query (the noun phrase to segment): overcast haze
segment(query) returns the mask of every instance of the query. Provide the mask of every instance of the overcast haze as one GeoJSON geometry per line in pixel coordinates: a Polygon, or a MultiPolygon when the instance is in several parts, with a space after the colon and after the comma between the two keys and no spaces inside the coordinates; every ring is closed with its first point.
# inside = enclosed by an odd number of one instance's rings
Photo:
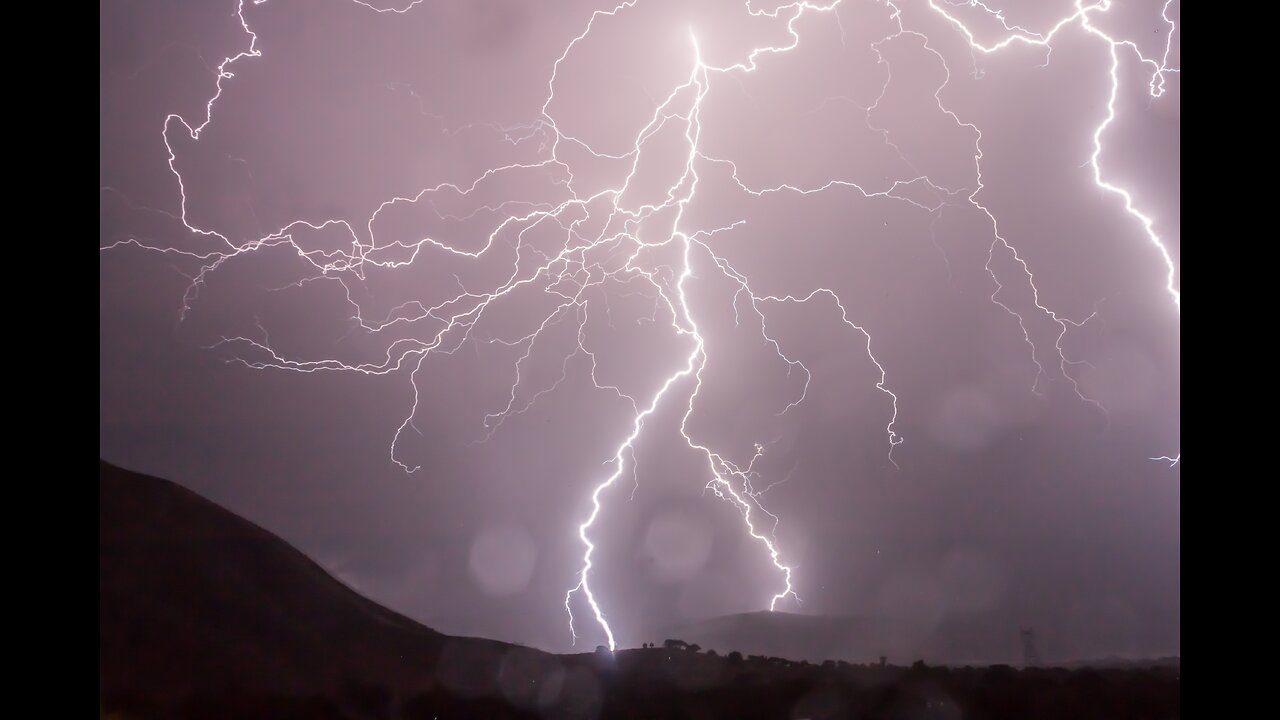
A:
{"type": "MultiPolygon", "coordinates": [[[[588,23],[611,3],[424,0],[404,13],[376,11],[349,0],[275,0],[243,9],[262,55],[236,61],[199,139],[172,120],[168,135],[187,198],[186,222],[223,238],[188,230],[162,132],[171,113],[200,125],[222,61],[250,47],[233,0],[192,3],[110,0],[101,6],[100,247],[133,241],[101,252],[101,456],[110,462],[174,480],[279,534],[363,593],[438,630],[570,650],[564,599],[582,564],[577,530],[636,414],[623,392],[644,408],[695,347],[659,294],[677,295],[682,243],[645,248],[634,261],[656,280],[620,271],[635,244],[603,245],[553,283],[545,274],[446,336],[438,350],[384,374],[257,369],[229,360],[294,361],[381,365],[434,338],[444,324],[414,316],[463,292],[489,292],[574,243],[606,234],[608,199],[567,209],[549,223],[516,222],[485,242],[505,221],[621,185],[636,157],[625,156],[663,101],[669,120],[644,143],[623,208],[688,198],[633,225],[607,224],[651,244],[702,231],[689,256],[688,307],[705,342],[706,362],[687,433],[742,468],[763,445],[751,482],[777,523],[776,544],[799,597],[778,602],[788,612],[893,618],[923,628],[971,620],[1004,634],[1016,660],[1018,627],[1034,627],[1045,659],[1168,655],[1180,652],[1180,467],[1148,458],[1179,453],[1179,313],[1165,287],[1166,265],[1120,197],[1096,186],[1089,163],[1111,90],[1109,45],[1076,22],[1054,37],[1052,52],[1022,44],[984,55],[925,1],[846,2],[795,19],[796,49],[756,55],[756,71],[694,73],[698,57],[712,67],[746,62],[752,48],[788,45],[788,12],[753,17],[742,2],[644,0],[588,23]],[[981,203],[1033,275],[1040,304],[1063,318],[1090,321],[1067,332],[1037,306],[1028,277],[969,195],[978,189],[974,127],[981,132],[981,203]],[[826,292],[804,304],[757,302],[770,342],[735,273],[760,297],[831,291],[868,335],[896,416],[888,393],[863,337],[826,292]],[[181,254],[226,253],[298,221],[330,224],[216,263],[181,254]],[[464,194],[448,188],[378,210],[385,201],[448,183],[467,188],[488,169],[510,166],[464,194]],[[315,266],[353,255],[353,238],[371,261],[322,275],[315,266]],[[697,127],[696,185],[680,180],[697,127]],[[556,309],[585,282],[579,305],[556,309]]],[[[708,491],[708,460],[679,435],[694,381],[678,379],[645,424],[617,482],[602,494],[591,585],[623,647],[656,640],[648,629],[767,608],[783,579],[735,506],[708,491]]],[[[1121,47],[1116,119],[1103,135],[1103,176],[1127,190],[1179,264],[1179,73],[1164,73],[1165,94],[1150,96],[1151,68],[1121,47]]],[[[1159,2],[1119,2],[1093,24],[1159,61],[1170,33],[1159,2]]],[[[1071,2],[1002,4],[1007,24],[1042,32],[1073,12],[1071,2]]],[[[945,6],[989,44],[1010,32],[978,8],[945,6]]],[[[579,595],[573,603],[581,650],[605,641],[579,595]]],[[[1179,67],[1177,34],[1167,64],[1179,67]]]]}

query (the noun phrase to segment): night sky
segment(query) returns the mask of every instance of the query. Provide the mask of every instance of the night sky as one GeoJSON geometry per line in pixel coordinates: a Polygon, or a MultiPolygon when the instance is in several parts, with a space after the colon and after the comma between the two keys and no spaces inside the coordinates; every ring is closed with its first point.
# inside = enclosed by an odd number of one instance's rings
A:
{"type": "MultiPolygon", "coordinates": [[[[606,3],[426,0],[397,13],[346,0],[275,0],[242,8],[260,54],[229,63],[208,125],[193,139],[216,92],[219,63],[251,48],[235,2],[107,1],[100,3],[100,452],[107,461],[174,480],[281,535],[359,591],[439,630],[570,650],[565,593],[578,584],[593,489],[619,471],[588,534],[596,547],[589,584],[622,647],[656,639],[650,629],[767,607],[786,582],[724,488],[739,494],[791,573],[795,592],[775,604],[786,612],[895,618],[923,628],[973,617],[1009,632],[1035,627],[1045,659],[1172,655],[1180,651],[1180,465],[1149,458],[1179,455],[1179,318],[1162,256],[1121,196],[1096,184],[1091,160],[1112,89],[1112,45],[1088,27],[1117,41],[1115,118],[1100,135],[1102,179],[1124,189],[1179,266],[1179,75],[1138,61],[1138,54],[1178,68],[1177,2],[1120,2],[1064,24],[1047,47],[1017,41],[991,54],[975,50],[945,9],[983,45],[1050,29],[1077,11],[1070,2],[962,4],[846,0],[827,12],[736,1],[606,3]],[[636,418],[673,377],[630,447],[636,418]]],[[[606,641],[581,591],[571,601],[580,650],[606,641]]]]}

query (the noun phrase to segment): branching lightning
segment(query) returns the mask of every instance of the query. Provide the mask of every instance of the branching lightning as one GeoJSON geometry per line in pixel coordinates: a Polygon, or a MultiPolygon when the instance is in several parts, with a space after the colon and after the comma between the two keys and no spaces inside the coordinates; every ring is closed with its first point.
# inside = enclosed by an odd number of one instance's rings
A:
{"type": "MultiPolygon", "coordinates": [[[[763,494],[791,476],[756,491],[757,463],[770,444],[754,440],[744,448],[712,448],[690,431],[711,353],[687,291],[698,279],[694,266],[714,268],[736,288],[731,301],[737,322],[746,308],[764,343],[788,368],[804,377],[803,389],[777,413],[786,414],[807,399],[811,370],[789,354],[769,330],[767,309],[780,304],[813,305],[816,312],[838,311],[840,323],[860,336],[879,375],[872,380],[886,401],[887,460],[897,467],[893,452],[905,440],[895,429],[900,408],[886,369],[872,352],[872,333],[853,320],[837,292],[823,286],[788,292],[761,292],[716,249],[718,237],[732,234],[745,220],[714,228],[685,227],[685,215],[708,167],[725,167],[737,188],[748,195],[842,193],[892,200],[937,219],[944,207],[967,203],[990,219],[993,237],[986,267],[996,288],[990,299],[1017,320],[1037,371],[1033,392],[1050,373],[1027,327],[1026,316],[1000,299],[1004,283],[993,266],[1001,253],[1013,258],[1032,292],[1034,308],[1060,327],[1055,344],[1057,370],[1083,402],[1098,405],[1081,390],[1062,345],[1066,333],[1091,319],[1072,320],[1043,305],[1030,267],[1001,232],[997,218],[982,202],[982,132],[947,108],[941,98],[952,73],[924,33],[907,27],[897,3],[882,3],[897,30],[872,46],[887,69],[880,46],[897,38],[913,38],[941,62],[947,76],[933,94],[939,109],[974,137],[975,188],[948,188],[919,173],[873,188],[837,178],[810,188],[783,184],[754,188],[742,181],[734,160],[712,156],[701,149],[701,113],[714,79],[751,74],[762,64],[801,45],[797,22],[807,14],[829,15],[837,24],[840,0],[818,3],[802,0],[767,11],[745,4],[750,15],[784,21],[788,43],[754,48],[739,62],[719,67],[705,62],[693,27],[688,34],[689,73],[657,106],[624,153],[607,153],[562,129],[552,111],[561,68],[598,24],[630,10],[641,0],[626,0],[607,10],[596,10],[552,65],[538,120],[518,127],[483,126],[514,146],[535,138],[540,144],[539,161],[490,167],[467,184],[443,183],[382,202],[366,221],[296,219],[259,238],[239,244],[217,230],[196,226],[188,215],[188,194],[170,135],[179,128],[194,142],[210,124],[234,64],[264,55],[238,0],[236,13],[250,44],[216,66],[215,90],[197,124],[172,113],[164,121],[162,136],[180,196],[178,213],[164,212],[200,239],[213,240],[216,249],[188,250],[131,237],[108,245],[103,250],[130,246],[183,258],[198,266],[183,296],[180,315],[186,316],[208,276],[234,259],[271,248],[289,249],[305,262],[308,273],[287,288],[322,281],[341,285],[357,328],[371,338],[393,329],[422,328],[418,334],[389,341],[380,360],[353,364],[334,358],[294,358],[277,351],[260,324],[261,339],[229,335],[211,346],[229,349],[233,360],[251,368],[305,372],[338,371],[377,375],[407,372],[414,397],[390,444],[390,459],[411,474],[420,468],[402,459],[397,446],[419,410],[419,379],[430,356],[453,354],[468,343],[509,347],[518,353],[506,405],[483,416],[484,441],[566,381],[574,357],[588,359],[592,384],[631,410],[630,429],[607,462],[612,471],[592,487],[590,512],[576,530],[583,547],[582,565],[564,599],[571,635],[578,639],[572,606],[580,594],[612,650],[619,644],[591,581],[596,548],[593,534],[610,490],[635,462],[636,443],[661,406],[680,397],[683,410],[678,429],[689,450],[706,461],[706,488],[740,512],[747,534],[761,545],[781,583],[767,601],[771,610],[789,598],[799,601],[776,537],[779,518],[764,507],[763,494]],[[591,313],[601,305],[611,328],[608,294],[624,291],[653,298],[653,322],[665,322],[683,348],[683,361],[669,370],[651,397],[640,399],[599,378],[595,340],[587,328],[591,313]],[[565,193],[557,202],[514,199],[472,211],[502,218],[478,249],[468,250],[428,236],[412,243],[379,241],[374,226],[389,208],[430,201],[438,195],[468,196],[497,177],[516,172],[540,172],[565,193]],[[496,247],[514,248],[515,259],[504,281],[477,291],[459,285],[458,292],[435,304],[411,300],[379,317],[368,317],[351,286],[373,268],[396,270],[437,252],[479,262],[496,247]],[[670,127],[681,131],[685,153],[679,172],[658,202],[634,203],[629,192],[650,140],[670,127]],[[576,345],[562,360],[559,379],[522,399],[523,368],[548,329],[566,323],[576,328],[576,345]],[[533,291],[553,297],[555,307],[519,338],[482,337],[473,330],[486,314],[533,291]],[[619,186],[586,190],[565,150],[570,147],[598,159],[629,163],[629,171],[619,186]],[[351,239],[349,250],[308,250],[300,237],[319,230],[340,230],[351,239]],[[548,253],[525,239],[532,233],[555,230],[564,243],[548,253]],[[925,203],[901,192],[912,184],[926,188],[936,201],[925,203]],[[678,263],[655,261],[661,250],[678,250],[678,263]],[[656,238],[640,229],[669,226],[656,238]],[[603,218],[591,232],[586,220],[603,218]]],[[[1110,8],[1110,0],[1075,5],[1075,12],[1041,34],[1007,22],[1002,13],[976,0],[966,4],[997,21],[1009,34],[994,45],[982,45],[945,0],[924,0],[980,53],[990,54],[1016,43],[1045,47],[1047,64],[1053,38],[1073,26],[1102,41],[1109,56],[1111,88],[1106,115],[1093,131],[1092,182],[1121,200],[1167,267],[1167,291],[1180,312],[1180,297],[1172,254],[1154,229],[1155,220],[1135,207],[1131,193],[1107,180],[1102,165],[1105,132],[1115,119],[1122,53],[1130,52],[1152,70],[1149,94],[1159,98],[1164,92],[1174,25],[1166,2],[1161,15],[1171,28],[1162,59],[1144,57],[1134,42],[1111,37],[1090,20],[1110,8]]],[[[909,159],[870,118],[892,81],[889,74],[879,99],[865,110],[868,125],[912,169],[909,159]]],[[[377,13],[406,14],[424,0],[390,9],[352,0],[377,13]]],[[[1176,466],[1181,455],[1155,457],[1176,466]]]]}
{"type": "MultiPolygon", "coordinates": [[[[1139,222],[1149,242],[1157,249],[1166,269],[1166,290],[1173,302],[1175,311],[1180,314],[1180,291],[1176,278],[1176,267],[1168,247],[1154,230],[1154,220],[1135,207],[1130,192],[1105,180],[1100,162],[1104,149],[1103,136],[1116,117],[1115,104],[1120,91],[1120,49],[1130,50],[1141,64],[1152,69],[1149,90],[1150,97],[1157,98],[1165,94],[1165,74],[1180,71],[1169,66],[1168,61],[1176,26],[1167,14],[1174,0],[1166,0],[1160,15],[1169,28],[1163,56],[1158,60],[1145,56],[1134,41],[1114,39],[1091,22],[1091,15],[1108,12],[1113,0],[1103,0],[1087,5],[1081,0],[1076,0],[1074,13],[1061,19],[1043,34],[1007,24],[1001,13],[976,0],[954,3],[952,7],[967,4],[998,20],[1010,34],[990,45],[980,43],[968,26],[934,0],[928,0],[929,6],[963,34],[972,50],[987,54],[995,53],[1015,44],[1043,47],[1046,53],[1045,64],[1048,64],[1054,36],[1075,25],[1105,42],[1110,61],[1110,86],[1106,115],[1093,131],[1094,150],[1088,161],[1096,185],[1122,199],[1126,212],[1139,222]]],[[[1001,234],[995,215],[976,199],[983,188],[981,181],[981,132],[971,125],[966,125],[978,133],[976,163],[979,184],[968,200],[991,219],[995,237],[989,258],[993,260],[997,244],[1009,251],[1021,266],[1033,291],[1035,307],[1059,325],[1060,330],[1055,343],[1060,370],[1081,399],[1098,404],[1082,394],[1077,381],[1068,372],[1068,366],[1075,364],[1067,359],[1062,347],[1062,341],[1070,327],[1080,327],[1097,313],[1078,321],[1062,317],[1042,304],[1030,269],[1014,248],[1001,234]]],[[[1024,317],[996,299],[1001,285],[989,261],[988,269],[998,288],[992,299],[1018,318],[1038,369],[1037,384],[1045,368],[1035,356],[1036,350],[1026,330],[1024,317]]],[[[1172,468],[1180,458],[1180,452],[1171,457],[1161,456],[1150,459],[1169,461],[1172,468]]]]}

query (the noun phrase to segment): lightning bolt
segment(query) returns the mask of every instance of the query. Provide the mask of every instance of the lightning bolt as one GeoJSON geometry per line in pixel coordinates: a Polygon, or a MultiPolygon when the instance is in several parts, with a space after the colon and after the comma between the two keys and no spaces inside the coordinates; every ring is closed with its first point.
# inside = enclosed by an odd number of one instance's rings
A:
{"type": "MultiPolygon", "coordinates": [[[[467,344],[505,347],[518,353],[506,405],[483,417],[485,443],[511,418],[524,413],[566,381],[573,358],[589,359],[591,384],[631,409],[630,429],[606,463],[612,470],[592,487],[590,513],[576,528],[583,552],[575,583],[563,597],[571,635],[577,642],[573,605],[580,594],[612,651],[618,642],[591,581],[597,547],[592,537],[610,491],[629,468],[639,484],[634,446],[659,408],[676,395],[683,398],[679,432],[688,449],[705,461],[706,489],[733,507],[777,574],[781,585],[766,600],[771,611],[788,598],[800,602],[775,534],[781,520],[762,504],[765,493],[792,476],[756,491],[757,465],[770,443],[753,442],[748,459],[735,459],[735,449],[711,448],[690,430],[711,352],[687,293],[697,266],[713,269],[730,282],[736,324],[746,307],[762,341],[786,367],[804,377],[803,389],[777,413],[783,416],[807,399],[812,373],[788,353],[769,330],[767,308],[783,304],[835,308],[841,324],[861,337],[878,374],[873,384],[886,400],[887,461],[898,467],[892,453],[905,440],[897,433],[898,398],[888,385],[888,372],[872,352],[872,334],[853,320],[838,294],[828,287],[762,293],[715,248],[747,221],[711,228],[685,227],[685,214],[708,168],[726,168],[735,188],[748,195],[841,193],[892,200],[938,219],[945,207],[968,204],[990,219],[993,237],[986,266],[996,288],[990,298],[1017,321],[1037,372],[1032,392],[1049,373],[1024,316],[1001,299],[1004,283],[994,265],[1000,254],[1013,258],[1031,292],[1035,309],[1060,327],[1054,345],[1057,370],[1082,401],[1102,407],[1082,392],[1063,347],[1064,336],[1093,318],[1070,319],[1043,305],[1030,267],[1000,229],[997,217],[982,202],[982,132],[946,107],[942,99],[952,71],[924,33],[907,27],[897,3],[882,3],[897,30],[872,44],[880,63],[890,70],[880,47],[899,38],[912,38],[942,63],[946,77],[933,94],[939,109],[973,136],[976,188],[948,188],[919,173],[885,130],[871,120],[893,77],[888,71],[880,96],[864,110],[867,123],[915,174],[872,187],[837,178],[808,188],[783,183],[754,188],[743,181],[734,160],[709,155],[701,148],[701,112],[714,78],[748,76],[765,62],[800,46],[799,20],[807,14],[829,15],[839,25],[838,0],[822,4],[801,0],[765,11],[745,2],[749,15],[783,21],[788,42],[751,49],[741,62],[720,66],[705,62],[694,31],[689,30],[690,69],[684,80],[669,91],[624,152],[606,152],[562,129],[552,110],[561,67],[598,24],[632,9],[640,0],[625,0],[608,10],[596,10],[553,63],[539,119],[524,125],[475,124],[452,129],[426,110],[413,88],[393,83],[388,89],[410,93],[447,134],[470,130],[489,132],[514,147],[536,139],[540,160],[491,167],[467,183],[440,183],[411,195],[388,198],[360,225],[341,219],[296,219],[254,240],[238,243],[216,230],[195,225],[188,214],[188,195],[170,133],[182,132],[198,143],[238,62],[264,55],[245,15],[245,0],[237,0],[236,12],[249,46],[217,64],[214,91],[197,123],[170,113],[161,132],[180,197],[178,212],[156,210],[211,247],[184,249],[130,236],[100,249],[134,247],[191,261],[199,266],[183,295],[179,318],[185,318],[209,275],[240,257],[280,248],[302,260],[307,274],[278,291],[318,282],[337,283],[343,290],[355,329],[370,337],[422,328],[420,332],[390,340],[378,360],[352,363],[335,358],[295,358],[277,351],[260,323],[261,339],[227,335],[209,347],[230,350],[230,360],[252,368],[303,372],[408,373],[413,395],[409,410],[390,441],[390,459],[410,474],[421,468],[402,459],[397,449],[405,431],[412,430],[420,402],[419,380],[430,356],[454,354],[467,344]],[[644,403],[601,377],[588,322],[599,302],[611,328],[610,293],[643,295],[654,303],[650,322],[664,322],[687,350],[644,403]],[[425,236],[416,242],[380,241],[374,228],[384,213],[397,206],[422,205],[434,209],[436,197],[466,198],[502,176],[530,173],[563,193],[556,199],[517,199],[478,207],[463,217],[434,211],[442,219],[500,218],[477,250],[425,236]],[[404,269],[432,252],[478,262],[508,251],[515,256],[504,280],[478,291],[464,287],[436,302],[410,301],[370,318],[352,287],[374,269],[404,269]],[[650,141],[669,127],[681,132],[685,153],[678,175],[657,202],[632,201],[633,182],[650,141]],[[549,329],[567,323],[576,328],[574,347],[562,358],[558,380],[523,397],[524,367],[549,329]],[[554,307],[519,337],[481,336],[475,327],[493,311],[536,291],[553,298],[554,307]],[[629,171],[617,187],[589,188],[565,153],[571,148],[598,160],[629,163],[629,171]],[[349,249],[308,249],[307,234],[336,229],[351,239],[349,249]],[[557,247],[548,251],[529,239],[537,232],[555,232],[557,247]],[[925,203],[903,192],[913,186],[925,188],[935,200],[925,203]],[[661,252],[678,251],[678,262],[662,262],[661,252]]],[[[1110,58],[1111,89],[1106,115],[1093,131],[1092,182],[1118,198],[1160,254],[1168,271],[1166,289],[1180,313],[1180,298],[1172,255],[1154,229],[1155,220],[1135,208],[1130,192],[1106,180],[1101,166],[1104,133],[1115,119],[1121,54],[1129,51],[1152,70],[1150,96],[1164,93],[1174,26],[1167,1],[1161,15],[1171,28],[1162,59],[1146,58],[1132,41],[1115,39],[1091,23],[1091,16],[1109,10],[1110,1],[1075,5],[1075,11],[1041,34],[1008,22],[1001,12],[975,0],[967,4],[999,22],[1009,35],[986,46],[942,3],[926,2],[965,38],[972,52],[991,54],[1016,43],[1044,47],[1047,65],[1053,37],[1073,26],[1103,41],[1110,58]]],[[[406,14],[423,1],[382,8],[352,0],[376,13],[406,14]]],[[[1181,455],[1156,457],[1176,466],[1181,455]]]]}
{"type": "MultiPolygon", "coordinates": [[[[1155,231],[1153,218],[1136,209],[1130,191],[1105,180],[1100,160],[1104,151],[1103,136],[1117,116],[1115,105],[1120,91],[1119,73],[1122,50],[1130,50],[1139,63],[1150,68],[1149,96],[1156,99],[1165,93],[1166,74],[1179,72],[1178,68],[1169,67],[1168,61],[1176,26],[1167,13],[1175,0],[1166,0],[1160,15],[1169,28],[1163,55],[1159,60],[1145,56],[1134,41],[1116,39],[1093,24],[1091,15],[1107,12],[1112,6],[1112,0],[1103,0],[1090,4],[1077,0],[1074,6],[1075,12],[1053,24],[1047,32],[1039,33],[1008,24],[1000,11],[994,10],[979,0],[953,3],[952,7],[967,5],[998,21],[1010,33],[993,44],[985,45],[978,41],[970,28],[935,0],[928,0],[929,7],[944,18],[964,36],[971,51],[993,54],[1017,44],[1044,48],[1048,65],[1054,37],[1074,26],[1103,41],[1110,60],[1109,71],[1110,86],[1106,114],[1093,131],[1093,152],[1087,162],[1093,172],[1093,181],[1100,188],[1120,198],[1127,213],[1138,221],[1148,241],[1158,252],[1166,271],[1165,289],[1173,303],[1175,312],[1180,315],[1180,292],[1176,277],[1176,267],[1168,247],[1155,231]]],[[[1032,347],[1033,359],[1038,369],[1037,384],[1044,370],[1026,328],[1024,317],[996,299],[1002,286],[991,266],[997,245],[1007,249],[1021,267],[1033,292],[1035,308],[1058,324],[1060,331],[1055,342],[1060,371],[1070,382],[1077,396],[1101,409],[1101,405],[1083,395],[1077,381],[1066,369],[1074,362],[1068,360],[1062,347],[1063,339],[1071,327],[1080,327],[1097,313],[1078,321],[1063,317],[1042,304],[1030,269],[1014,247],[1001,235],[996,217],[976,198],[983,188],[981,181],[981,133],[971,124],[961,123],[978,133],[976,161],[979,187],[968,199],[991,220],[995,238],[991,247],[987,268],[998,288],[991,299],[1017,318],[1027,343],[1032,347]]],[[[1161,456],[1149,459],[1169,461],[1172,468],[1180,459],[1180,452],[1171,457],[1161,456]]],[[[960,124],[959,117],[946,110],[960,124]]]]}

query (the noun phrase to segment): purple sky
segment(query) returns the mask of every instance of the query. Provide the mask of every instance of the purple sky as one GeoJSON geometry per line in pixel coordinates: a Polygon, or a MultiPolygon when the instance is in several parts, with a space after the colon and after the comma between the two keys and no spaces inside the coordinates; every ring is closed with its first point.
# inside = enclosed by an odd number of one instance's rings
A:
{"type": "MultiPolygon", "coordinates": [[[[613,458],[666,380],[675,377],[631,446],[588,534],[596,546],[589,583],[621,646],[657,639],[645,629],[768,606],[785,579],[717,486],[744,497],[804,604],[782,597],[780,611],[898,618],[921,627],[995,617],[1015,647],[1017,627],[1036,627],[1045,658],[1177,654],[1180,646],[1180,467],[1148,459],[1179,451],[1179,321],[1162,256],[1122,197],[1094,183],[1094,132],[1107,117],[1116,39],[1116,117],[1102,135],[1102,179],[1124,189],[1179,264],[1179,73],[1163,72],[1164,94],[1152,97],[1153,61],[1178,68],[1177,2],[1120,2],[1064,24],[1046,47],[1020,42],[983,54],[937,8],[965,24],[979,45],[1050,29],[1076,12],[1070,2],[1000,4],[1004,20],[968,5],[843,0],[830,13],[740,2],[642,0],[616,11],[611,3],[426,0],[399,14],[344,0],[275,0],[243,9],[261,55],[236,60],[198,140],[181,123],[202,124],[221,62],[251,47],[233,0],[201,3],[113,0],[101,8],[100,208],[101,317],[101,455],[111,462],[173,479],[278,533],[364,593],[444,632],[488,636],[562,651],[571,647],[564,593],[578,584],[592,491],[618,471],[613,458]],[[819,291],[805,304],[765,301],[819,291]]],[[[605,641],[582,592],[572,598],[580,649],[605,641]]]]}

